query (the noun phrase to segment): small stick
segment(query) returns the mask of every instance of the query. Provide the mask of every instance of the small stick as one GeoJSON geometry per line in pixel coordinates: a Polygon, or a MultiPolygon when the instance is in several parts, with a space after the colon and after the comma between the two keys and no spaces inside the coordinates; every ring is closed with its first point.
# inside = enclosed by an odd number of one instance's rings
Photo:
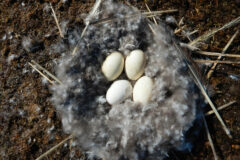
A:
{"type": "Polygon", "coordinates": [[[216,56],[229,57],[236,58],[240,58],[240,54],[225,54],[216,52],[212,52],[200,51],[195,51],[198,53],[203,55],[212,56],[216,56]]]}
{"type": "Polygon", "coordinates": [[[64,38],[64,36],[61,29],[57,18],[54,10],[50,2],[50,5],[54,18],[59,31],[60,36],[63,38],[64,38]]]}
{"type": "Polygon", "coordinates": [[[233,26],[239,23],[240,21],[240,16],[235,19],[226,24],[221,27],[208,32],[207,33],[200,36],[191,42],[189,42],[189,45],[195,45],[199,42],[205,41],[206,40],[213,36],[214,34],[221,30],[223,30],[233,26]]]}
{"type": "Polygon", "coordinates": [[[35,66],[36,64],[36,66],[44,71],[52,78],[60,84],[63,85],[63,83],[55,76],[48,71],[36,62],[33,60],[32,59],[32,64],[33,62],[35,66]]]}
{"type": "Polygon", "coordinates": [[[197,63],[214,63],[227,64],[240,64],[240,61],[224,61],[210,60],[196,59],[197,60],[193,60],[197,63]]]}
{"type": "MultiPolygon", "coordinates": [[[[236,103],[236,101],[232,101],[228,103],[221,106],[216,109],[219,110],[219,111],[235,103],[236,103]]],[[[209,110],[206,114],[205,112],[205,116],[208,116],[214,113],[214,112],[212,109],[210,112],[209,110]]]]}
{"type": "MultiPolygon", "coordinates": [[[[147,4],[146,2],[145,5],[147,9],[150,13],[152,13],[148,5],[147,4]]],[[[153,20],[156,25],[158,25],[157,21],[156,20],[154,16],[153,19],[153,20]]]]}
{"type": "MultiPolygon", "coordinates": [[[[238,29],[228,42],[224,48],[222,52],[223,55],[227,50],[235,38],[239,32],[239,31],[238,29]]],[[[213,73],[218,63],[214,63],[210,70],[208,71],[207,75],[207,79],[209,79],[213,73]]],[[[220,56],[216,59],[219,60],[223,57],[221,56],[220,56]]]]}
{"type": "Polygon", "coordinates": [[[41,160],[42,159],[54,151],[62,145],[67,141],[68,141],[68,140],[73,138],[73,135],[68,136],[67,138],[63,140],[59,143],[47,151],[36,159],[37,160],[41,160]]]}
{"type": "Polygon", "coordinates": [[[218,160],[218,156],[217,156],[215,148],[210,134],[206,120],[204,116],[202,115],[203,120],[205,128],[207,134],[208,140],[210,144],[214,157],[215,160],[218,160]]]}
{"type": "Polygon", "coordinates": [[[51,80],[39,70],[32,64],[29,62],[28,62],[30,66],[34,69],[42,76],[47,79],[50,83],[54,85],[55,83],[51,80]]]}

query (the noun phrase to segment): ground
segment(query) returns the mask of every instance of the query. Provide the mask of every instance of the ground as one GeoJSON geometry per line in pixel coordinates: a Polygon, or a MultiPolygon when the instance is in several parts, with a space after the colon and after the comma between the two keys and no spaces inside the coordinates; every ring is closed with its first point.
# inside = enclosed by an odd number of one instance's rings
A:
{"type": "MultiPolygon", "coordinates": [[[[50,101],[51,93],[49,90],[49,84],[44,82],[42,77],[29,66],[28,62],[34,60],[54,74],[53,65],[59,55],[51,51],[51,46],[61,40],[57,27],[48,4],[52,3],[54,9],[60,22],[68,22],[69,26],[76,24],[83,25],[83,13],[88,13],[91,8],[94,4],[92,0],[68,0],[62,1],[58,0],[22,1],[7,0],[0,2],[0,159],[35,159],[68,136],[63,132],[59,115],[53,106],[50,101]],[[27,43],[31,39],[32,46],[27,43]]],[[[240,69],[239,65],[229,64],[222,64],[217,66],[216,70],[210,80],[206,82],[213,93],[211,97],[216,106],[220,106],[234,100],[237,102],[220,112],[220,113],[233,135],[232,139],[227,137],[215,115],[211,115],[206,118],[213,141],[218,155],[220,159],[232,160],[236,160],[240,159],[240,110],[239,106],[240,98],[239,94],[240,92],[240,69]]],[[[194,37],[200,36],[211,29],[220,27],[232,20],[240,15],[240,0],[214,0],[210,1],[206,0],[153,0],[155,1],[146,0],[144,1],[129,1],[130,4],[137,7],[141,10],[146,10],[145,2],[149,5],[150,9],[155,11],[159,10],[174,9],[178,9],[178,12],[170,14],[178,21],[184,16],[184,23],[189,31],[198,30],[194,37]]],[[[177,160],[181,159],[210,160],[214,158],[204,129],[203,127],[199,137],[196,137],[195,144],[192,152],[188,153],[184,153],[172,151],[168,160],[177,160]]],[[[221,52],[229,40],[240,26],[239,24],[228,29],[221,31],[216,34],[200,48],[205,51],[221,52]]],[[[84,153],[73,144],[70,148],[68,142],[48,156],[49,159],[86,159],[84,153]]],[[[239,34],[232,43],[226,53],[239,54],[240,48],[239,44],[240,40],[239,34]]],[[[180,34],[176,36],[183,42],[187,42],[187,39],[183,37],[180,34]]],[[[211,108],[206,105],[206,111],[211,108]]],[[[206,70],[201,72],[205,76],[206,70]]],[[[235,57],[230,60],[237,60],[235,57]]]]}

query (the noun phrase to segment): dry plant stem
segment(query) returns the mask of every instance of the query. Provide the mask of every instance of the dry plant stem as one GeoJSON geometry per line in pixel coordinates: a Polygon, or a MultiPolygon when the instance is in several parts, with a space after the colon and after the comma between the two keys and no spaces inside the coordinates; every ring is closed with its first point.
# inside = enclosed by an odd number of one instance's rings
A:
{"type": "Polygon", "coordinates": [[[155,31],[150,24],[149,25],[148,23],[149,27],[153,33],[155,36],[156,34],[156,32],[155,31]]]}
{"type": "Polygon", "coordinates": [[[68,136],[66,139],[65,139],[53,147],[43,154],[36,159],[36,160],[40,160],[47,156],[58,148],[62,145],[67,141],[68,141],[68,140],[73,138],[73,135],[68,136]]]}
{"type": "MultiPolygon", "coordinates": [[[[89,14],[90,17],[95,15],[96,14],[99,7],[102,1],[103,0],[97,0],[97,1],[94,6],[90,13],[89,14]]],[[[88,21],[87,21],[85,26],[81,34],[81,38],[80,36],[81,39],[84,35],[86,31],[89,26],[90,22],[88,21]]],[[[75,48],[73,50],[72,55],[75,55],[78,49],[78,43],[75,48]]]]}
{"type": "Polygon", "coordinates": [[[183,26],[179,28],[174,31],[174,34],[176,34],[180,32],[187,27],[186,26],[185,24],[184,26],[183,26]]]}
{"type": "MultiPolygon", "coordinates": [[[[235,103],[236,103],[236,101],[232,101],[219,107],[216,109],[219,111],[235,103]]],[[[208,116],[214,113],[214,111],[212,110],[208,112],[204,115],[207,116],[208,116]]]]}
{"type": "Polygon", "coordinates": [[[203,114],[202,117],[204,124],[208,139],[209,142],[213,153],[214,157],[215,160],[218,160],[218,156],[217,156],[215,148],[210,134],[206,120],[203,114]]]}
{"type": "MultiPolygon", "coordinates": [[[[146,12],[135,14],[130,15],[126,15],[126,16],[122,18],[126,19],[135,18],[141,15],[145,16],[149,18],[149,17],[153,17],[164,14],[165,13],[171,13],[179,11],[175,9],[171,9],[171,10],[158,11],[146,12]]],[[[94,25],[98,25],[106,23],[109,23],[120,19],[118,18],[105,18],[107,19],[103,19],[99,21],[91,23],[94,25]]]]}
{"type": "Polygon", "coordinates": [[[60,36],[63,38],[64,38],[64,36],[61,29],[57,18],[54,10],[50,2],[50,7],[52,11],[54,18],[58,28],[60,36]]]}
{"type": "Polygon", "coordinates": [[[214,34],[221,30],[223,30],[233,26],[239,23],[240,21],[240,15],[239,17],[233,20],[221,27],[213,30],[203,35],[202,35],[191,42],[189,42],[189,45],[195,45],[199,42],[205,41],[206,40],[213,36],[214,34]]]}
{"type": "Polygon", "coordinates": [[[195,30],[189,33],[188,36],[190,36],[198,32],[198,28],[197,30],[195,30]]]}
{"type": "MultiPolygon", "coordinates": [[[[150,13],[152,13],[148,5],[147,4],[146,2],[145,5],[147,9],[150,13]]],[[[156,25],[158,25],[157,21],[156,20],[154,16],[153,19],[153,20],[156,25]]]]}
{"type": "Polygon", "coordinates": [[[232,138],[231,134],[229,130],[226,126],[224,122],[218,112],[215,106],[208,95],[205,88],[198,77],[198,75],[195,71],[193,67],[189,64],[186,56],[176,44],[174,42],[174,44],[177,49],[180,55],[181,54],[183,57],[183,59],[187,65],[194,79],[197,86],[198,86],[206,100],[207,100],[210,106],[214,112],[216,116],[220,122],[224,130],[229,137],[230,138],[232,138]]]}
{"type": "MultiPolygon", "coordinates": [[[[224,48],[222,52],[223,55],[227,50],[235,38],[239,32],[239,31],[238,29],[228,42],[224,48]]],[[[209,79],[213,73],[218,63],[214,63],[212,67],[210,69],[207,74],[207,79],[209,79]]],[[[221,56],[220,56],[216,59],[219,60],[223,57],[221,56]]]]}
{"type": "Polygon", "coordinates": [[[209,60],[198,59],[194,60],[194,62],[199,63],[214,63],[227,64],[240,64],[240,61],[224,61],[210,60],[209,60]]]}
{"type": "Polygon", "coordinates": [[[182,17],[177,25],[179,26],[183,25],[183,23],[184,17],[182,17]]]}
{"type": "Polygon", "coordinates": [[[31,63],[29,61],[29,65],[34,69],[42,76],[47,79],[50,83],[54,85],[55,83],[51,80],[39,70],[31,63]]]}
{"type": "Polygon", "coordinates": [[[200,51],[195,51],[198,53],[203,55],[212,56],[216,56],[227,57],[236,58],[240,58],[240,54],[225,54],[216,52],[212,52],[200,51]]]}
{"type": "Polygon", "coordinates": [[[63,85],[63,83],[55,76],[48,71],[36,62],[33,60],[32,59],[32,63],[35,63],[33,64],[37,66],[37,67],[45,72],[52,78],[60,84],[63,85]]]}
{"type": "Polygon", "coordinates": [[[182,47],[185,47],[192,51],[196,51],[201,50],[195,46],[192,46],[188,44],[184,43],[180,43],[181,48],[182,47]]]}

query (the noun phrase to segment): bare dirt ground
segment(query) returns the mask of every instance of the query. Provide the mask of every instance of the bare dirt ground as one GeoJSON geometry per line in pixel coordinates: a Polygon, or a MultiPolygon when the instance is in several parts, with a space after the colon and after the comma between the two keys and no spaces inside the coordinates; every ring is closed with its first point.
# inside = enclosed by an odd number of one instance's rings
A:
{"type": "MultiPolygon", "coordinates": [[[[68,136],[62,130],[60,118],[50,101],[51,94],[48,88],[49,84],[43,83],[42,77],[29,66],[28,62],[34,60],[54,74],[53,66],[55,61],[59,55],[51,52],[51,46],[61,40],[57,27],[48,4],[51,2],[60,22],[68,22],[69,27],[77,24],[83,26],[82,13],[88,13],[93,5],[93,0],[68,0],[64,3],[59,0],[42,0],[36,1],[32,0],[24,1],[5,0],[0,2],[0,159],[35,159],[68,136]],[[30,46],[26,43],[30,38],[33,46],[30,46]]],[[[239,105],[240,99],[240,69],[239,65],[229,64],[219,64],[211,79],[207,84],[213,89],[213,93],[212,99],[216,106],[220,106],[234,100],[238,102],[219,112],[232,132],[233,138],[229,139],[226,135],[217,119],[214,115],[207,117],[207,120],[212,138],[218,155],[220,159],[233,160],[240,160],[240,109],[239,105]]],[[[184,23],[190,31],[197,29],[196,37],[203,34],[209,30],[223,26],[226,23],[240,16],[240,0],[231,0],[227,1],[215,0],[210,1],[206,0],[160,0],[148,1],[144,1],[129,1],[132,5],[137,7],[141,10],[146,10],[145,2],[149,5],[150,9],[155,11],[159,10],[174,9],[178,9],[178,12],[171,14],[178,21],[184,16],[184,23]]],[[[188,160],[210,160],[214,158],[204,129],[202,127],[200,136],[196,138],[194,147],[192,153],[183,153],[172,151],[168,160],[179,160],[183,159],[188,160]]],[[[206,51],[217,52],[221,52],[234,33],[239,29],[240,25],[238,25],[217,33],[205,44],[200,48],[206,51]]],[[[86,159],[85,154],[72,143],[71,148],[68,142],[48,156],[49,159],[86,159]]],[[[239,54],[240,48],[239,44],[240,40],[239,34],[232,43],[226,53],[239,54]]],[[[182,38],[180,33],[178,36],[180,40],[187,42],[186,38],[182,38]]],[[[229,60],[237,61],[236,57],[229,60]]],[[[209,110],[209,105],[205,110],[209,110]]]]}

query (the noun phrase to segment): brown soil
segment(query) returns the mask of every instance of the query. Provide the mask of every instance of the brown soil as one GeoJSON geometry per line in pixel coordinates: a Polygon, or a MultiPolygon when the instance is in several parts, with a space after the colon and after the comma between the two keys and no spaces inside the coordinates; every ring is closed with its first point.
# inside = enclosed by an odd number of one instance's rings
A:
{"type": "MultiPolygon", "coordinates": [[[[50,101],[51,94],[48,88],[48,84],[42,84],[42,78],[37,72],[33,72],[28,63],[33,59],[54,74],[53,63],[59,55],[51,53],[50,46],[61,40],[54,20],[50,9],[46,7],[49,2],[51,2],[55,10],[60,22],[65,21],[69,21],[69,25],[76,24],[82,24],[82,18],[80,15],[89,11],[93,5],[93,1],[68,0],[65,4],[59,0],[21,1],[7,0],[0,2],[0,111],[0,159],[34,159],[36,158],[68,136],[63,132],[60,119],[55,109],[52,105],[50,101]],[[22,42],[28,37],[30,37],[35,47],[27,46],[24,49],[22,42]],[[9,57],[14,57],[10,62],[9,57]]],[[[237,100],[237,103],[220,112],[227,125],[232,132],[233,140],[227,137],[220,124],[214,115],[208,117],[207,120],[209,127],[217,152],[221,159],[232,160],[236,160],[240,159],[240,112],[239,104],[240,100],[240,86],[239,82],[240,74],[240,67],[236,65],[229,65],[223,64],[218,66],[211,79],[208,84],[214,91],[212,99],[217,106],[225,104],[233,100],[237,100]]],[[[234,0],[224,1],[216,0],[209,1],[207,0],[159,0],[150,1],[144,0],[152,10],[178,9],[178,13],[171,14],[178,21],[183,17],[188,29],[192,31],[195,29],[199,30],[196,37],[214,28],[219,27],[232,20],[240,15],[240,0],[234,0]]],[[[170,159],[207,160],[213,159],[213,155],[208,141],[204,129],[201,129],[200,137],[196,137],[194,149],[191,153],[182,153],[174,151],[170,153],[170,159]]],[[[240,26],[239,24],[229,29],[220,32],[213,36],[207,43],[202,46],[203,50],[208,51],[221,52],[228,41],[240,26]]],[[[76,147],[69,148],[69,145],[64,145],[48,156],[51,159],[86,159],[84,154],[76,147]]],[[[240,40],[238,35],[226,53],[239,54],[240,48],[239,44],[240,40]]],[[[132,5],[137,7],[142,10],[147,10],[143,1],[138,2],[130,1],[132,5]]],[[[178,35],[183,42],[187,40],[178,35]]],[[[207,105],[206,110],[210,110],[207,105]]]]}

